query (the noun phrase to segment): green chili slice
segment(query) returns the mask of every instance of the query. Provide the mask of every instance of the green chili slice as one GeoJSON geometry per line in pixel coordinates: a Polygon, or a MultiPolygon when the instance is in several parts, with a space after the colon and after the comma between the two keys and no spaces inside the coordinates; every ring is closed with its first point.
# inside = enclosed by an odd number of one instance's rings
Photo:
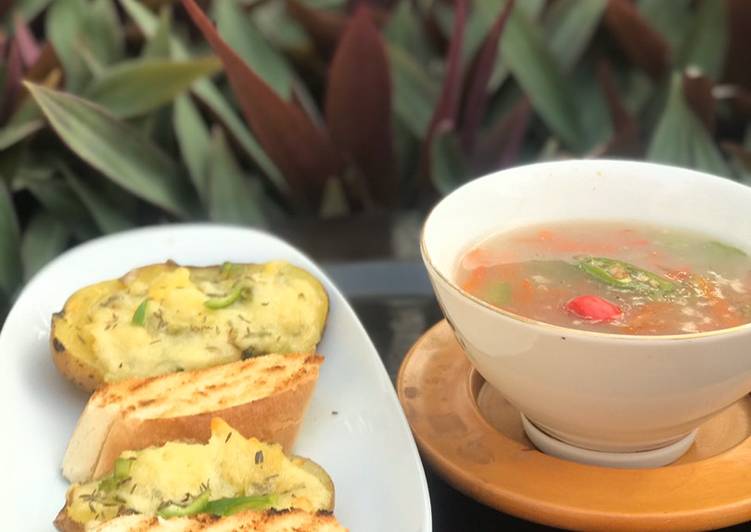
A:
{"type": "Polygon", "coordinates": [[[179,504],[171,501],[163,504],[157,511],[157,515],[163,518],[167,518],[191,516],[200,513],[205,513],[206,508],[209,503],[210,491],[206,489],[190,501],[184,504],[179,504]]]}
{"type": "Polygon", "coordinates": [[[148,299],[144,299],[137,308],[132,318],[131,323],[137,326],[144,326],[145,324],[148,299]]]}
{"type": "Polygon", "coordinates": [[[120,483],[128,479],[133,461],[133,459],[118,458],[115,462],[113,470],[111,474],[100,481],[99,488],[105,492],[110,492],[116,489],[120,483]]]}
{"type": "Polygon", "coordinates": [[[270,508],[276,503],[276,496],[271,493],[266,495],[252,496],[245,496],[230,498],[226,498],[210,501],[205,507],[202,512],[218,516],[229,516],[235,513],[246,510],[262,510],[270,508]]]}
{"type": "Polygon", "coordinates": [[[507,282],[497,282],[488,287],[486,291],[486,295],[485,299],[490,303],[497,306],[504,305],[510,303],[512,298],[512,290],[511,285],[507,282]]]}
{"type": "Polygon", "coordinates": [[[240,286],[237,286],[230,291],[227,295],[220,297],[208,299],[204,303],[205,306],[211,309],[220,309],[228,307],[237,301],[243,295],[244,288],[240,286]]]}
{"type": "Polygon", "coordinates": [[[592,278],[605,284],[623,290],[665,295],[676,289],[678,285],[670,280],[657,274],[637,267],[627,262],[601,257],[578,257],[578,265],[582,271],[592,278]]]}
{"type": "Polygon", "coordinates": [[[231,273],[233,270],[235,266],[234,264],[228,261],[227,261],[222,264],[220,272],[223,277],[228,277],[231,273]]]}

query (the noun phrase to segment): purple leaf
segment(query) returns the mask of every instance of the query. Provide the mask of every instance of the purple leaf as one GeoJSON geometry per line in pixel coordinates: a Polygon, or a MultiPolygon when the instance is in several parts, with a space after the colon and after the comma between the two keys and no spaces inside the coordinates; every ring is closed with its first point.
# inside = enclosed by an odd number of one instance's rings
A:
{"type": "Polygon", "coordinates": [[[688,68],[683,76],[683,89],[684,97],[688,105],[702,122],[710,133],[713,133],[715,129],[715,102],[712,93],[713,83],[708,77],[693,69],[688,68]]]}
{"type": "Polygon", "coordinates": [[[350,20],[341,38],[330,68],[325,106],[326,119],[332,139],[367,179],[367,187],[373,200],[382,205],[392,204],[396,195],[395,170],[391,132],[391,95],[390,74],[384,45],[367,8],[362,5],[350,20]]]}
{"type": "Polygon", "coordinates": [[[634,4],[629,0],[609,0],[604,16],[604,23],[610,30],[628,58],[643,70],[655,80],[661,78],[667,69],[670,52],[669,45],[659,32],[653,28],[639,12],[634,4]]]}
{"type": "Polygon", "coordinates": [[[41,53],[38,43],[20,14],[18,14],[14,17],[15,29],[15,40],[18,44],[19,50],[24,66],[27,68],[36,63],[41,53]]]}
{"type": "Polygon", "coordinates": [[[15,103],[20,89],[20,85],[23,75],[23,62],[17,41],[14,38],[10,43],[7,61],[5,68],[5,82],[2,90],[0,102],[0,122],[3,122],[15,107],[15,103]]]}
{"type": "Polygon", "coordinates": [[[609,154],[636,155],[639,149],[638,126],[635,118],[626,108],[616,86],[610,65],[607,60],[601,60],[597,66],[597,79],[605,97],[611,117],[613,132],[612,138],[592,153],[599,156],[609,154]]]}
{"type": "Polygon", "coordinates": [[[499,40],[514,4],[514,0],[508,0],[504,8],[499,15],[484,41],[477,55],[471,68],[466,91],[464,111],[462,119],[461,132],[461,142],[465,151],[469,153],[473,149],[476,135],[486,108],[488,96],[487,89],[488,81],[492,75],[498,48],[499,40]]]}
{"type": "MultiPolygon", "coordinates": [[[[455,0],[454,24],[446,62],[446,68],[440,96],[429,125],[426,137],[423,145],[421,167],[421,174],[426,177],[430,175],[432,144],[433,138],[438,130],[455,129],[462,86],[462,72],[461,57],[467,14],[468,0],[455,0]]],[[[429,179],[423,179],[423,186],[429,183],[429,179]]]]}
{"type": "Polygon", "coordinates": [[[193,0],[181,0],[184,7],[223,63],[233,92],[251,128],[268,155],[280,169],[289,182],[293,193],[300,203],[318,207],[324,184],[328,178],[340,174],[342,161],[325,131],[317,128],[300,108],[282,99],[256,74],[251,70],[243,60],[219,35],[215,27],[193,0]]]}
{"type": "Polygon", "coordinates": [[[318,48],[323,54],[328,56],[335,48],[346,24],[346,17],[339,12],[319,10],[311,8],[304,3],[298,0],[288,0],[287,5],[287,9],[289,13],[306,31],[311,37],[318,48]]]}
{"type": "Polygon", "coordinates": [[[751,89],[751,70],[748,59],[749,37],[751,33],[751,3],[747,0],[728,0],[728,13],[729,35],[728,48],[725,65],[725,81],[751,89]]]}
{"type": "Polygon", "coordinates": [[[511,166],[518,161],[523,139],[527,130],[532,111],[530,100],[526,97],[522,97],[512,108],[507,115],[490,127],[488,131],[479,137],[476,149],[473,155],[473,172],[481,174],[511,166]]]}

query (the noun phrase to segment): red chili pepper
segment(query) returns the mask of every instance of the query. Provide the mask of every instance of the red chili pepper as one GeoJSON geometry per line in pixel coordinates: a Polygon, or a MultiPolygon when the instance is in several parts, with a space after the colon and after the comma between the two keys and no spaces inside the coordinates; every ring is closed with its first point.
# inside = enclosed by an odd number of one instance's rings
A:
{"type": "Polygon", "coordinates": [[[566,310],[580,318],[592,321],[611,321],[622,314],[621,309],[616,305],[600,297],[591,295],[585,295],[576,297],[567,302],[565,306],[566,310]]]}

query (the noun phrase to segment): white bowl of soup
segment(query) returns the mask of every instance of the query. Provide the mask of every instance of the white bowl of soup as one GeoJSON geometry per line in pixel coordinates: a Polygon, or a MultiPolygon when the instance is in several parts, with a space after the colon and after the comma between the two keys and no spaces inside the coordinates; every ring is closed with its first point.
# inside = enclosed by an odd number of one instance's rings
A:
{"type": "Polygon", "coordinates": [[[609,453],[631,453],[662,449],[686,440],[700,424],[751,390],[751,188],[726,179],[677,167],[627,161],[573,160],[516,167],[474,180],[448,195],[434,208],[425,222],[421,244],[423,258],[442,310],[475,368],[542,432],[575,447],[609,453]]]}

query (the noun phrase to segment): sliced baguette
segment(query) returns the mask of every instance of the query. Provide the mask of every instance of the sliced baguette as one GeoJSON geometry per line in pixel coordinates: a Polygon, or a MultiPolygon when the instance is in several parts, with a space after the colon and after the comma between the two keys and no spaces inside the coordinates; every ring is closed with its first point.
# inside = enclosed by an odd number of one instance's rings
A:
{"type": "Polygon", "coordinates": [[[78,422],[65,454],[63,462],[63,474],[70,482],[83,482],[99,477],[110,470],[118,456],[125,450],[137,450],[175,440],[206,442],[210,436],[211,417],[222,417],[246,437],[254,436],[262,440],[279,443],[288,453],[296,437],[316,383],[323,357],[304,353],[291,354],[273,354],[205,369],[188,371],[155,377],[122,381],[102,387],[91,396],[78,422]]]}
{"type": "Polygon", "coordinates": [[[220,518],[204,515],[187,518],[178,518],[167,520],[156,517],[137,515],[122,516],[109,521],[84,528],[85,532],[192,532],[196,531],[223,532],[245,531],[250,532],[346,532],[347,529],[340,525],[334,516],[327,512],[310,513],[298,510],[260,512],[250,511],[238,513],[228,517],[220,518]]]}

